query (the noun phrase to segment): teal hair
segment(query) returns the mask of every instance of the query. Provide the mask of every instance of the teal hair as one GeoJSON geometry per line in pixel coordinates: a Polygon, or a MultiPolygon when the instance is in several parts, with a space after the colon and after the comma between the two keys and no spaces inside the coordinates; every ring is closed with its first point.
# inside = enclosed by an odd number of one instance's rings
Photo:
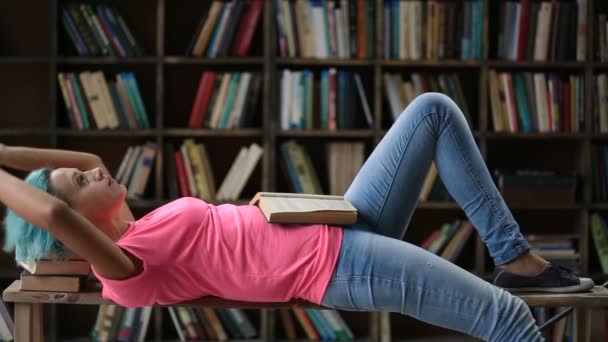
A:
{"type": "MultiPolygon", "coordinates": [[[[8,207],[4,221],[5,232],[4,251],[9,252],[15,251],[15,260],[37,260],[41,258],[60,258],[68,252],[61,242],[56,239],[48,232],[28,222],[8,207]]],[[[52,195],[57,196],[57,192],[53,189],[50,183],[50,176],[51,170],[47,168],[43,168],[32,171],[25,179],[26,183],[34,186],[52,195]]]]}

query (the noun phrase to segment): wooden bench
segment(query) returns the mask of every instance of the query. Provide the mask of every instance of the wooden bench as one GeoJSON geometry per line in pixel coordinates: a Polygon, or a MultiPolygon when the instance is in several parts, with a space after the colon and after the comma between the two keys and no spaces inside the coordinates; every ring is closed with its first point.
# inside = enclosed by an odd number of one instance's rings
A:
{"type": "MultiPolygon", "coordinates": [[[[14,320],[15,326],[15,342],[43,341],[43,314],[42,305],[47,304],[71,304],[90,305],[115,304],[110,301],[102,299],[99,291],[82,292],[76,293],[28,291],[20,291],[20,280],[15,280],[3,293],[3,301],[8,302],[13,302],[15,306],[14,320]]],[[[529,293],[519,295],[529,306],[558,307],[574,306],[577,319],[575,330],[576,340],[580,342],[589,341],[590,321],[590,313],[592,309],[608,309],[608,289],[597,285],[592,291],[582,293],[566,294],[529,293]]],[[[322,309],[324,308],[304,301],[292,301],[284,303],[259,303],[230,301],[215,297],[205,297],[197,300],[179,303],[171,306],[202,306],[211,307],[265,309],[290,308],[295,306],[309,308],[322,309]]],[[[370,335],[372,341],[384,340],[381,327],[371,324],[370,335]]],[[[274,326],[274,321],[268,322],[273,319],[267,314],[262,314],[262,325],[274,326]]],[[[273,334],[262,331],[260,339],[264,341],[272,340],[273,334]]]]}

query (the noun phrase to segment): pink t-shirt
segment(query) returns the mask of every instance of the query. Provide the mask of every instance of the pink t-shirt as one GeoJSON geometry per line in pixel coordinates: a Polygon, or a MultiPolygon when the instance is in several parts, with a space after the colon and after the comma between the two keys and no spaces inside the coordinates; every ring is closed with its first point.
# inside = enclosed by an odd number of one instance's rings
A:
{"type": "Polygon", "coordinates": [[[143,263],[143,272],[125,280],[107,279],[93,271],[103,285],[102,297],[127,307],[146,306],[156,304],[171,304],[210,295],[232,300],[259,302],[282,302],[298,298],[320,305],[338,258],[343,233],[341,227],[324,225],[281,225],[268,223],[257,207],[248,205],[238,206],[230,204],[212,205],[196,198],[188,197],[170,202],[129,225],[128,229],[116,244],[141,259],[143,263]]]}

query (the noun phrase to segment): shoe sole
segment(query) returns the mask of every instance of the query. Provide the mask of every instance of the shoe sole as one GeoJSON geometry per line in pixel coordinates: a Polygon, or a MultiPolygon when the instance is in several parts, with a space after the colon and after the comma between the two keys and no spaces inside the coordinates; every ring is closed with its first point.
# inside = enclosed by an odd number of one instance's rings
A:
{"type": "Polygon", "coordinates": [[[565,287],[533,287],[511,288],[502,288],[505,290],[513,293],[528,292],[540,292],[559,293],[563,293],[580,292],[588,290],[594,287],[594,283],[586,283],[588,284],[583,284],[565,287]]]}

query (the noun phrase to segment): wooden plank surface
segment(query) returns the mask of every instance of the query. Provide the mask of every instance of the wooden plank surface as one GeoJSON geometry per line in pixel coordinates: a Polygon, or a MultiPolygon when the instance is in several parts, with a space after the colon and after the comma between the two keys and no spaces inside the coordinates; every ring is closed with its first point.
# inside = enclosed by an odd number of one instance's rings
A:
{"type": "MultiPolygon", "coordinates": [[[[101,293],[97,290],[86,292],[71,293],[65,292],[20,291],[20,280],[15,280],[3,293],[3,300],[8,302],[23,303],[46,303],[69,304],[87,304],[91,305],[108,304],[113,304],[112,301],[101,299],[101,293]]],[[[563,294],[534,293],[518,294],[529,306],[545,306],[549,307],[574,306],[593,308],[608,308],[608,289],[601,286],[595,286],[594,290],[587,292],[563,294]]],[[[216,297],[204,297],[196,300],[180,303],[172,306],[192,306],[196,305],[212,307],[257,308],[276,308],[297,306],[311,308],[322,308],[306,301],[296,300],[288,302],[270,303],[264,303],[231,301],[216,297]]]]}
{"type": "Polygon", "coordinates": [[[550,307],[573,306],[591,308],[608,308],[608,289],[601,286],[595,286],[592,291],[576,293],[560,294],[538,293],[529,293],[517,295],[521,298],[530,306],[543,306],[550,307]]]}
{"type": "MultiPolygon", "coordinates": [[[[107,300],[101,298],[101,294],[98,290],[94,290],[87,292],[72,293],[68,292],[20,291],[20,280],[15,280],[3,293],[3,300],[7,302],[24,303],[40,303],[73,304],[95,305],[104,304],[115,304],[111,301],[107,300]]],[[[296,306],[310,308],[322,308],[322,307],[305,301],[297,300],[288,302],[268,303],[245,302],[225,300],[221,298],[208,296],[196,300],[179,303],[171,306],[196,306],[238,308],[288,308],[296,306]]]]}

